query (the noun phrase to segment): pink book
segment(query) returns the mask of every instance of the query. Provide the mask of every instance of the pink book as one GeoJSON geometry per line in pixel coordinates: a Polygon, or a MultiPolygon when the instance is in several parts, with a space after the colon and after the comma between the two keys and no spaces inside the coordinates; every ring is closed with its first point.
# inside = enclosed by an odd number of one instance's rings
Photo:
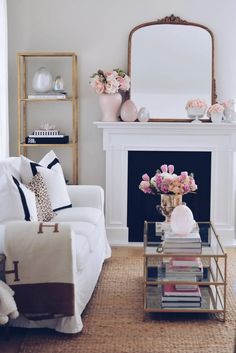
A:
{"type": "Polygon", "coordinates": [[[164,285],[163,286],[163,292],[164,296],[196,296],[200,297],[201,295],[201,293],[199,287],[198,285],[197,288],[190,291],[188,290],[178,290],[176,289],[174,284],[166,284],[164,285]]]}
{"type": "Polygon", "coordinates": [[[166,264],[166,273],[181,273],[186,272],[190,273],[194,272],[195,273],[199,273],[203,271],[203,269],[202,264],[198,266],[174,266],[171,262],[166,264]]]}
{"type": "Polygon", "coordinates": [[[188,266],[197,267],[201,267],[202,265],[201,261],[199,257],[172,257],[171,261],[169,262],[173,265],[172,266],[182,267],[181,266],[185,267],[188,266]]]}

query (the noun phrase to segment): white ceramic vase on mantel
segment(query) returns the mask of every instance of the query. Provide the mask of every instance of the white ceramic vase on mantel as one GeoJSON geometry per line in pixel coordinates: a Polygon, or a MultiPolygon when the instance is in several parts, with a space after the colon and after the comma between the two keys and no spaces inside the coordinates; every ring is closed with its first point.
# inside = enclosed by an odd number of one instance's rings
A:
{"type": "Polygon", "coordinates": [[[99,103],[102,113],[102,121],[113,122],[115,122],[119,120],[119,114],[122,101],[122,97],[120,93],[116,93],[112,94],[99,94],[99,103]]]}
{"type": "Polygon", "coordinates": [[[218,124],[222,122],[223,116],[223,112],[213,112],[210,114],[212,123],[214,123],[218,124]]]}

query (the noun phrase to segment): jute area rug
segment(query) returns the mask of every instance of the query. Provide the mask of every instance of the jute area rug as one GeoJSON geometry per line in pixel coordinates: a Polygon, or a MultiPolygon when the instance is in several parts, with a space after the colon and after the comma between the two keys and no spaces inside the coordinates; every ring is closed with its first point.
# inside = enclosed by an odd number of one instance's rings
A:
{"type": "Polygon", "coordinates": [[[143,270],[143,260],[141,255],[131,256],[127,254],[123,256],[114,256],[105,263],[101,276],[93,296],[83,315],[84,329],[79,335],[68,335],[58,334],[49,330],[29,330],[20,348],[19,353],[234,353],[234,339],[236,324],[236,295],[235,291],[236,275],[236,250],[229,250],[228,257],[227,319],[225,323],[218,320],[214,315],[198,314],[146,314],[145,321],[143,315],[143,284],[142,280],[143,270]]]}

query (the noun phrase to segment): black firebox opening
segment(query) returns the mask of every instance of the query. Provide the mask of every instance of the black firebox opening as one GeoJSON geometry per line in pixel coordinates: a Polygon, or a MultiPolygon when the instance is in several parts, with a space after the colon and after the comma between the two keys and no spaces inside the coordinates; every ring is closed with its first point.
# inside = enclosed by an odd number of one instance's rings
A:
{"type": "Polygon", "coordinates": [[[173,164],[175,168],[175,173],[178,174],[183,171],[193,172],[198,189],[196,193],[190,193],[183,196],[183,200],[192,211],[196,221],[210,221],[210,200],[211,178],[211,152],[162,151],[128,151],[128,192],[127,225],[129,229],[129,242],[138,242],[143,241],[143,226],[144,220],[155,221],[163,221],[164,217],[156,211],[156,205],[160,204],[160,195],[152,195],[144,194],[138,187],[144,173],[147,173],[150,177],[154,175],[156,171],[163,164],[173,164]]]}

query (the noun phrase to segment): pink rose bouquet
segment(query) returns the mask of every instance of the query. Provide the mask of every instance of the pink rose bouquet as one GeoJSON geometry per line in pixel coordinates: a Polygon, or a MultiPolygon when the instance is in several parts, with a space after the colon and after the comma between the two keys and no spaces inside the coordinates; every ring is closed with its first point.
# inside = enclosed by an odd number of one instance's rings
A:
{"type": "Polygon", "coordinates": [[[102,70],[99,70],[91,76],[90,84],[93,89],[99,94],[105,93],[106,94],[113,94],[118,92],[119,91],[128,91],[130,87],[130,79],[129,77],[123,70],[119,69],[113,69],[112,71],[106,72],[102,70]]]}
{"type": "Polygon", "coordinates": [[[156,174],[150,178],[148,174],[144,174],[142,177],[142,180],[139,185],[139,189],[145,193],[156,195],[154,194],[176,194],[183,195],[191,192],[195,192],[197,190],[197,186],[195,182],[194,177],[192,173],[190,175],[185,170],[178,175],[174,174],[174,166],[172,165],[167,166],[165,163],[160,169],[162,170],[157,170],[156,174]]]}

